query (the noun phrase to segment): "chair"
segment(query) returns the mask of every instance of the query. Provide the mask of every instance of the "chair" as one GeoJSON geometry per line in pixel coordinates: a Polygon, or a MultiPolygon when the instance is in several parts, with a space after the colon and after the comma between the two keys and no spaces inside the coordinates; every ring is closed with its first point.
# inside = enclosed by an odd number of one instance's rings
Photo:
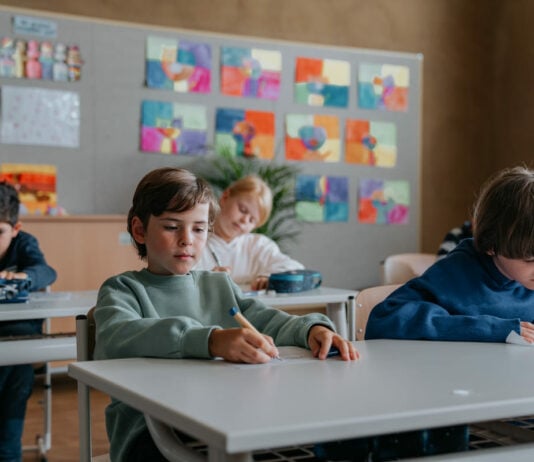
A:
{"type": "Polygon", "coordinates": [[[365,335],[366,325],[370,314],[373,308],[395,290],[403,284],[389,284],[391,285],[386,285],[371,287],[361,290],[356,297],[356,340],[365,340],[365,335]]]}
{"type": "Polygon", "coordinates": [[[435,254],[425,253],[403,253],[388,256],[382,264],[382,283],[386,285],[393,284],[402,284],[413,278],[421,275],[437,260],[437,256],[435,254]]]}
{"type": "MultiPolygon", "coordinates": [[[[185,446],[173,429],[157,420],[145,415],[147,425],[153,439],[161,453],[171,462],[208,462],[206,457],[185,446]]],[[[109,462],[109,455],[103,455],[92,458],[91,437],[90,387],[78,381],[78,399],[80,462],[109,462]]],[[[96,324],[94,316],[95,306],[88,311],[87,315],[77,315],[76,320],[76,333],[77,361],[88,361],[93,360],[96,332],[96,324]]]]}

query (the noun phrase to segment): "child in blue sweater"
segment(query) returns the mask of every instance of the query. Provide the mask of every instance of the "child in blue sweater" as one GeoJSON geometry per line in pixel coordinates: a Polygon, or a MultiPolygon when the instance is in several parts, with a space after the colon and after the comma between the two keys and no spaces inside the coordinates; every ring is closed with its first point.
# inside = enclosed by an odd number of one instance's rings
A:
{"type": "MultiPolygon", "coordinates": [[[[352,344],[335,333],[332,323],[326,316],[316,313],[303,316],[294,316],[266,306],[256,299],[245,297],[226,272],[190,271],[202,256],[217,208],[217,202],[206,182],[184,169],[172,168],[160,168],[148,173],[141,181],[136,189],[128,218],[128,228],[140,257],[146,260],[147,268],[140,271],[129,271],[108,279],[100,288],[95,312],[96,332],[95,359],[106,359],[123,357],[198,358],[210,359],[219,357],[232,362],[253,363],[266,363],[278,354],[277,345],[293,345],[310,348],[316,358],[325,359],[332,344],[339,349],[342,360],[356,360],[358,355],[352,344]],[[239,326],[228,311],[234,306],[238,307],[259,332],[239,326]]],[[[114,399],[106,410],[106,425],[110,442],[110,457],[115,462],[165,461],[152,441],[143,414],[114,399]]]]}
{"type": "Polygon", "coordinates": [[[383,338],[458,341],[504,342],[513,330],[531,344],[534,340],[534,227],[534,171],[523,167],[502,170],[485,184],[474,207],[473,218],[473,239],[464,240],[444,258],[438,261],[421,276],[410,280],[372,310],[366,329],[366,339],[383,338]]]}
{"type": "MultiPolygon", "coordinates": [[[[0,278],[7,279],[30,279],[30,290],[35,291],[43,289],[54,282],[56,278],[56,272],[46,262],[35,237],[21,230],[21,224],[19,220],[19,211],[20,203],[17,192],[11,184],[3,181],[0,184],[0,278]]],[[[0,366],[0,461],[20,461],[22,456],[21,443],[27,401],[31,394],[33,387],[34,378],[33,365],[0,366]]],[[[19,321],[6,321],[0,322],[0,337],[6,336],[38,334],[42,332],[42,319],[19,321]]]]}
{"type": "MultiPolygon", "coordinates": [[[[394,292],[371,311],[366,329],[366,339],[417,339],[451,341],[504,342],[512,330],[529,342],[534,340],[534,265],[534,171],[522,166],[501,171],[484,185],[474,206],[473,221],[474,238],[466,238],[445,257],[439,260],[422,275],[409,281],[394,292]]],[[[452,427],[446,427],[328,443],[320,446],[316,450],[322,458],[333,460],[366,460],[381,461],[467,450],[469,433],[466,424],[452,427]]]]}

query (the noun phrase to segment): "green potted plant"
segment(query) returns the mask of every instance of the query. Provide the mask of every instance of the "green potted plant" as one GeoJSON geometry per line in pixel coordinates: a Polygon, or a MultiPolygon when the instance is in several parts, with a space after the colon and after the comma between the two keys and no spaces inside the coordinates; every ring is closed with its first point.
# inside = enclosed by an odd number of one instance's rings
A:
{"type": "Polygon", "coordinates": [[[253,232],[262,233],[272,239],[283,249],[285,244],[295,240],[300,232],[300,224],[296,221],[295,208],[295,178],[300,170],[293,164],[279,164],[252,157],[235,156],[229,148],[218,148],[217,154],[210,154],[205,157],[200,158],[192,169],[210,183],[217,194],[219,194],[234,181],[248,174],[256,174],[268,184],[273,193],[273,209],[268,221],[253,232]]]}

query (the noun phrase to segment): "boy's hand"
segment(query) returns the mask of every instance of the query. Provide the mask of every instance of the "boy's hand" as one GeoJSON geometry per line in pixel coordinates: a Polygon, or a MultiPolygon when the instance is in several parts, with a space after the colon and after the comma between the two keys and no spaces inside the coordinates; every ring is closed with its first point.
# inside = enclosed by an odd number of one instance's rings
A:
{"type": "Polygon", "coordinates": [[[346,340],[336,333],[324,326],[320,325],[315,325],[310,330],[308,338],[308,344],[314,357],[317,357],[322,360],[326,359],[331,346],[335,346],[339,350],[341,358],[346,361],[359,359],[359,353],[354,347],[352,343],[346,340]]]}
{"type": "Polygon", "coordinates": [[[226,360],[233,362],[241,362],[253,364],[269,362],[272,359],[279,356],[278,349],[275,347],[273,339],[269,336],[261,334],[247,328],[232,328],[230,329],[216,329],[211,332],[209,340],[209,348],[210,354],[214,357],[221,357],[226,360]]]}
{"type": "Polygon", "coordinates": [[[257,276],[255,280],[252,281],[251,286],[251,290],[263,290],[268,288],[269,277],[267,276],[257,276]]]}
{"type": "Polygon", "coordinates": [[[16,279],[27,279],[28,275],[26,273],[22,272],[15,272],[3,270],[1,271],[0,272],[0,278],[9,280],[16,279]]]}
{"type": "Polygon", "coordinates": [[[529,322],[520,322],[520,334],[527,342],[532,343],[534,342],[534,324],[529,322]]]}

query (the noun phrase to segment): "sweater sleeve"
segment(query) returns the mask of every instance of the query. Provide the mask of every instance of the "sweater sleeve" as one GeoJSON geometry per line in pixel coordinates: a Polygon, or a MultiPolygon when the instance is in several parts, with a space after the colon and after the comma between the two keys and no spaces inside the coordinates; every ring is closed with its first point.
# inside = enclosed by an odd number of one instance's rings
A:
{"type": "Polygon", "coordinates": [[[449,308],[438,304],[422,281],[412,280],[389,296],[386,300],[376,306],[371,312],[366,329],[366,339],[388,338],[395,339],[415,339],[453,341],[471,341],[504,342],[508,334],[513,330],[519,333],[519,319],[505,319],[490,315],[480,315],[456,314],[449,308]]]}
{"type": "Polygon", "coordinates": [[[268,276],[273,273],[304,268],[304,265],[281,251],[278,245],[272,240],[266,236],[262,235],[257,235],[257,237],[253,244],[249,249],[249,254],[251,259],[254,259],[257,264],[257,273],[253,276],[268,276]]]}
{"type": "Polygon", "coordinates": [[[391,294],[371,311],[366,329],[366,338],[418,339],[456,341],[504,342],[510,331],[520,332],[520,320],[530,320],[534,314],[533,295],[513,281],[506,279],[497,269],[489,256],[476,254],[471,243],[465,241],[446,258],[438,261],[421,276],[409,281],[391,294]]]}
{"type": "Polygon", "coordinates": [[[31,280],[31,291],[41,290],[52,284],[56,279],[57,275],[55,270],[48,265],[42,252],[39,247],[37,239],[31,235],[27,233],[20,232],[16,239],[15,246],[13,250],[13,257],[18,271],[26,273],[31,280]]]}

